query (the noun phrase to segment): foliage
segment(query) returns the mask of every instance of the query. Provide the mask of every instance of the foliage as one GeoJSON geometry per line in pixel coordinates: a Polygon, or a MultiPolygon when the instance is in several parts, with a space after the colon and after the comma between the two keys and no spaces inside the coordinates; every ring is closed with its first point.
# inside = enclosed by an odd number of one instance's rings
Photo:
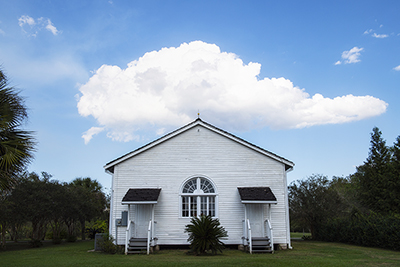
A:
{"type": "Polygon", "coordinates": [[[110,254],[114,254],[118,252],[119,251],[119,247],[115,244],[114,243],[115,240],[114,239],[110,234],[106,233],[105,232],[102,236],[102,238],[98,238],[97,241],[97,246],[100,247],[102,252],[110,254]]]}
{"type": "Polygon", "coordinates": [[[203,254],[210,250],[215,254],[219,251],[222,253],[222,249],[224,246],[223,242],[220,241],[220,239],[228,236],[226,230],[221,226],[218,219],[214,219],[210,216],[201,215],[200,217],[193,217],[191,220],[191,224],[185,226],[185,230],[189,235],[188,242],[190,242],[191,251],[195,253],[196,255],[203,254]]]}
{"type": "Polygon", "coordinates": [[[107,222],[104,220],[97,220],[93,222],[89,224],[89,225],[86,229],[86,233],[87,233],[89,238],[94,240],[96,233],[103,233],[107,232],[108,227],[107,226],[107,222]]]}
{"type": "Polygon", "coordinates": [[[9,86],[7,78],[1,69],[0,72],[0,190],[10,190],[16,183],[17,174],[22,171],[25,166],[33,157],[34,147],[35,143],[31,132],[22,130],[20,128],[22,124],[28,117],[26,108],[23,99],[14,88],[9,86]]]}
{"type": "Polygon", "coordinates": [[[70,188],[76,192],[76,201],[79,202],[79,210],[76,214],[76,219],[80,221],[81,225],[81,236],[84,241],[86,232],[85,222],[93,219],[100,216],[104,211],[106,207],[106,199],[105,194],[101,191],[102,187],[97,181],[87,177],[85,178],[77,178],[70,183],[70,188]]]}
{"type": "MultiPolygon", "coordinates": [[[[62,239],[66,238],[68,242],[73,242],[77,240],[77,236],[76,225],[80,226],[80,218],[87,218],[91,219],[95,216],[100,216],[105,206],[105,196],[101,191],[95,192],[91,192],[85,188],[52,180],[52,176],[46,172],[42,172],[41,177],[35,173],[25,173],[13,190],[8,193],[4,201],[0,200],[0,224],[4,219],[11,230],[11,226],[23,225],[29,222],[32,225],[29,236],[35,244],[44,240],[45,236],[51,236],[55,244],[60,244],[62,239]],[[46,235],[46,231],[51,230],[51,235],[46,235]],[[67,234],[62,235],[63,231],[67,234]],[[89,212],[90,216],[86,216],[89,212]]],[[[98,190],[102,187],[97,181],[93,181],[96,186],[94,190],[98,190]]],[[[85,232],[84,223],[83,225],[83,232],[85,232]]],[[[85,181],[92,181],[90,178],[85,181]]]]}
{"type": "Polygon", "coordinates": [[[320,234],[319,228],[324,221],[331,216],[342,216],[342,213],[346,210],[345,205],[337,191],[331,186],[333,182],[329,180],[326,176],[315,174],[304,180],[300,180],[293,182],[289,185],[289,198],[290,216],[292,220],[298,222],[298,225],[302,225],[305,229],[310,230],[313,239],[318,239],[320,234]]]}
{"type": "Polygon", "coordinates": [[[392,147],[388,147],[379,129],[374,126],[371,136],[369,154],[364,164],[358,167],[356,173],[347,178],[335,178],[331,181],[324,179],[308,179],[304,181],[299,181],[289,186],[289,196],[291,217],[296,226],[303,224],[310,225],[313,239],[329,241],[343,242],[366,246],[372,246],[400,250],[400,135],[392,147]]]}
{"type": "Polygon", "coordinates": [[[331,220],[324,225],[322,227],[323,234],[321,240],[326,241],[351,243],[357,245],[378,247],[396,250],[400,250],[400,219],[398,215],[384,215],[372,212],[365,213],[355,212],[352,215],[346,218],[334,219],[331,220]]]}
{"type": "Polygon", "coordinates": [[[382,137],[381,131],[375,126],[371,135],[371,146],[369,151],[369,155],[364,164],[358,167],[356,172],[352,177],[354,183],[358,186],[359,192],[359,199],[364,208],[378,212],[388,214],[392,212],[400,213],[400,200],[397,196],[400,189],[400,179],[399,172],[395,172],[398,165],[398,146],[396,145],[392,148],[386,147],[386,142],[382,137]],[[394,152],[392,158],[392,151],[394,152]]]}

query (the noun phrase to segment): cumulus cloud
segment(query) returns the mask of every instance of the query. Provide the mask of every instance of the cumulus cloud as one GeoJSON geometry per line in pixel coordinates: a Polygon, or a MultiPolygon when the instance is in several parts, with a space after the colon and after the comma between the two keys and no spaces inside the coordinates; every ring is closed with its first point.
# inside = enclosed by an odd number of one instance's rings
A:
{"type": "MultiPolygon", "coordinates": [[[[161,134],[169,127],[178,127],[193,120],[200,109],[202,118],[228,130],[248,130],[253,128],[268,127],[279,129],[301,128],[315,125],[343,123],[360,120],[386,112],[387,103],[371,96],[355,96],[351,95],[341,96],[331,99],[318,94],[311,96],[304,89],[294,86],[290,80],[283,78],[259,78],[261,64],[251,62],[246,64],[234,53],[221,52],[217,45],[197,41],[189,43],[184,43],[177,47],[172,47],[146,53],[140,58],[129,63],[125,70],[117,66],[103,65],[93,75],[86,84],[80,86],[80,95],[77,106],[81,116],[93,116],[101,127],[108,132],[107,135],[114,140],[123,141],[138,139],[138,132],[148,127],[154,128],[154,133],[161,134]]],[[[90,130],[83,135],[86,143],[98,132],[90,130]]],[[[347,60],[357,60],[348,55],[347,60]]],[[[355,48],[358,52],[363,49],[355,48]]]]}
{"type": "Polygon", "coordinates": [[[398,66],[393,68],[394,70],[399,71],[400,71],[400,65],[398,65],[398,66]]]}
{"type": "Polygon", "coordinates": [[[339,65],[343,63],[348,64],[356,63],[361,61],[359,58],[361,54],[360,52],[363,51],[363,48],[353,47],[352,49],[348,51],[344,51],[341,56],[343,61],[340,61],[340,60],[335,63],[335,65],[339,65]]]}
{"type": "Polygon", "coordinates": [[[36,20],[33,18],[27,15],[23,15],[18,19],[18,23],[24,33],[28,34],[29,36],[36,37],[38,33],[39,32],[44,29],[50,31],[53,35],[57,35],[61,32],[54,26],[50,19],[41,17],[36,20]]]}

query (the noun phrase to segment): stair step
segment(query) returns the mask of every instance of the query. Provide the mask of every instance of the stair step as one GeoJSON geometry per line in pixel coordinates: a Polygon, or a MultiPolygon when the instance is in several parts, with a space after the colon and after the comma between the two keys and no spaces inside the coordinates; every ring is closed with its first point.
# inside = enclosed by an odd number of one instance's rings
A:
{"type": "Polygon", "coordinates": [[[128,248],[128,252],[130,250],[143,250],[141,249],[145,250],[146,249],[147,251],[147,246],[129,246],[128,248]]]}
{"type": "Polygon", "coordinates": [[[267,237],[254,237],[250,239],[253,241],[269,241],[269,238],[267,237]]]}
{"type": "Polygon", "coordinates": [[[147,242],[147,238],[135,238],[131,237],[133,238],[129,239],[130,242],[147,242]]]}
{"type": "Polygon", "coordinates": [[[254,241],[254,239],[251,243],[256,246],[258,245],[259,246],[267,246],[271,244],[271,242],[267,241],[262,240],[264,241],[258,240],[260,241],[254,241]]]}
{"type": "Polygon", "coordinates": [[[271,253],[274,251],[270,250],[252,250],[253,253],[271,253]]]}
{"type": "Polygon", "coordinates": [[[147,246],[147,242],[136,242],[130,241],[129,244],[129,246],[147,246]]]}
{"type": "Polygon", "coordinates": [[[148,252],[146,251],[139,250],[133,251],[129,251],[128,249],[127,254],[145,254],[148,252]]]}

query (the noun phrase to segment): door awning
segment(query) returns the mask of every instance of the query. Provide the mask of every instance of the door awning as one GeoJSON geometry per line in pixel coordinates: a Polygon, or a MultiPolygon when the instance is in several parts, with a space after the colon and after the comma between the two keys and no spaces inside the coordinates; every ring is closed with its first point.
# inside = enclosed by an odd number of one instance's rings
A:
{"type": "Polygon", "coordinates": [[[161,189],[159,188],[135,188],[133,189],[129,189],[125,195],[122,200],[122,204],[157,204],[158,198],[161,191],[161,189]]]}
{"type": "Polygon", "coordinates": [[[241,202],[244,204],[277,204],[277,200],[275,196],[269,187],[238,187],[239,195],[240,193],[241,202]]]}

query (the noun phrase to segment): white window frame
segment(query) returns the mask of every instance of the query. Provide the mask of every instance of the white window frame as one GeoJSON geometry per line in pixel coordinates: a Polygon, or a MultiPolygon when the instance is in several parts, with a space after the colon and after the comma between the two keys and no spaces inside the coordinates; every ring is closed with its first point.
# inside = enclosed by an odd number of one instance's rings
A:
{"type": "Polygon", "coordinates": [[[207,205],[206,203],[207,213],[209,213],[210,205],[210,197],[214,197],[214,214],[213,218],[218,218],[218,196],[217,189],[215,185],[212,180],[204,176],[197,175],[188,178],[182,183],[179,194],[179,218],[187,218],[189,219],[195,216],[200,216],[202,208],[201,203],[202,197],[206,197],[207,205]],[[212,186],[214,190],[214,193],[204,193],[200,188],[202,179],[208,181],[212,186]],[[190,181],[196,179],[196,190],[192,193],[183,193],[186,184],[190,181]],[[188,197],[189,202],[188,205],[188,216],[183,216],[183,197],[188,197]],[[196,197],[196,210],[194,213],[191,209],[192,205],[191,204],[191,197],[196,197]]]}

